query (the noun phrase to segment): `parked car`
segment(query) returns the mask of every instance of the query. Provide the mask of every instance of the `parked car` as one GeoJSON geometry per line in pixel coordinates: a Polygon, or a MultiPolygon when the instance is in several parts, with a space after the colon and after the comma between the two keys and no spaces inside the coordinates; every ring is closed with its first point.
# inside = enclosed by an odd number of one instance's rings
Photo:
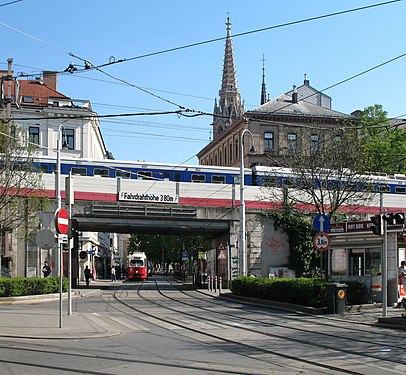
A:
{"type": "Polygon", "coordinates": [[[6,277],[11,278],[11,274],[9,270],[10,269],[6,269],[8,268],[2,266],[1,269],[1,277],[6,277]]]}

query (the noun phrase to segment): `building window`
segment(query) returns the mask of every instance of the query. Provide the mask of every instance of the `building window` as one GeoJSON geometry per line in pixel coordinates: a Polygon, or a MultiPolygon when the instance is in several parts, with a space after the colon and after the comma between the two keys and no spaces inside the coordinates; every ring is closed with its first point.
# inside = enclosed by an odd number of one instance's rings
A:
{"type": "Polygon", "coordinates": [[[318,135],[312,134],[310,137],[310,149],[311,153],[317,152],[319,149],[319,139],[318,135]]]}
{"type": "Polygon", "coordinates": [[[230,164],[231,164],[233,160],[232,143],[230,143],[229,146],[229,154],[230,164]]]}
{"type": "Polygon", "coordinates": [[[29,142],[32,144],[39,145],[39,136],[40,128],[37,126],[31,126],[28,128],[29,138],[29,142]]]}
{"type": "Polygon", "coordinates": [[[274,142],[273,133],[271,132],[268,132],[264,133],[264,151],[271,150],[274,148],[274,142]]]}
{"type": "Polygon", "coordinates": [[[31,96],[23,96],[23,102],[26,103],[34,103],[34,98],[31,96]]]}
{"type": "Polygon", "coordinates": [[[287,140],[288,142],[288,149],[289,151],[293,151],[296,150],[297,146],[297,134],[295,133],[289,133],[288,136],[287,140]]]}
{"type": "Polygon", "coordinates": [[[75,148],[75,133],[74,129],[67,129],[65,128],[62,135],[63,136],[62,143],[66,143],[68,147],[69,150],[74,150],[75,148]]]}
{"type": "Polygon", "coordinates": [[[236,140],[235,143],[235,157],[237,161],[239,157],[239,149],[238,140],[236,140]]]}

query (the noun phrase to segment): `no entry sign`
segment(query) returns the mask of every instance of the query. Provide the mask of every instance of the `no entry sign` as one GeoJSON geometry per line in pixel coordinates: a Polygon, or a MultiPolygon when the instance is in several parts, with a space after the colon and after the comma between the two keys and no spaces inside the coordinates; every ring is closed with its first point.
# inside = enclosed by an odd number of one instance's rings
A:
{"type": "Polygon", "coordinates": [[[68,232],[69,224],[69,215],[66,209],[62,208],[61,208],[55,212],[55,226],[57,233],[61,234],[65,234],[68,232]]]}

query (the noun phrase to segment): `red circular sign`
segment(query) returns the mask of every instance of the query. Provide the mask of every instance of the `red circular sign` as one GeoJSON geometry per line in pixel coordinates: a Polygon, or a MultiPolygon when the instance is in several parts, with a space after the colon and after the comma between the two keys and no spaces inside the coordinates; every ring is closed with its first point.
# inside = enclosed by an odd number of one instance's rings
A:
{"type": "Polygon", "coordinates": [[[56,211],[55,218],[55,226],[57,233],[61,234],[65,234],[68,232],[69,224],[69,215],[66,209],[62,208],[60,208],[60,209],[56,211]]]}
{"type": "Polygon", "coordinates": [[[331,243],[331,239],[326,233],[320,232],[315,235],[313,239],[313,244],[315,249],[321,252],[326,250],[330,247],[331,243]]]}

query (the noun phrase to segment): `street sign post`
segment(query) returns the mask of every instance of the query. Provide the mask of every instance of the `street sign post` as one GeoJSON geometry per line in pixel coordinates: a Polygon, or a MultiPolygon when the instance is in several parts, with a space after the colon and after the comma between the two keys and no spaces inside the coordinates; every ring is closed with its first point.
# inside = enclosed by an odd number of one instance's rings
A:
{"type": "Polygon", "coordinates": [[[313,221],[313,226],[317,233],[318,232],[327,232],[330,228],[331,225],[330,220],[328,216],[324,214],[318,214],[320,215],[316,215],[313,221]]]}
{"type": "Polygon", "coordinates": [[[63,208],[61,208],[56,211],[55,216],[55,227],[58,234],[65,234],[68,232],[69,226],[69,215],[67,210],[63,208]]]}
{"type": "Polygon", "coordinates": [[[326,233],[320,232],[315,235],[313,239],[313,245],[315,249],[321,252],[325,251],[330,247],[331,243],[331,239],[326,233]]]}

